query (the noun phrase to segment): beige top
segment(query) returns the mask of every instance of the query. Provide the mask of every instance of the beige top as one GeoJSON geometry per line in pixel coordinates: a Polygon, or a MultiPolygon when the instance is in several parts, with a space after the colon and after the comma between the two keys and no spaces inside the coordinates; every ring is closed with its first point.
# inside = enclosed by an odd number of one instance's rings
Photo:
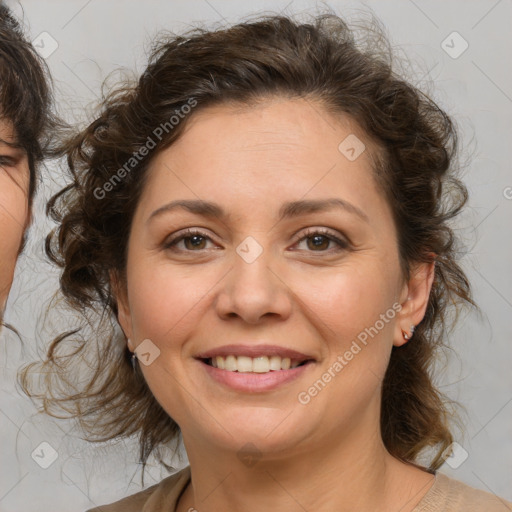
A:
{"type": "MultiPolygon", "coordinates": [[[[512,503],[504,500],[490,493],[476,489],[436,471],[433,485],[412,512],[512,512],[512,503]]],[[[159,483],[143,491],[111,504],[93,509],[87,512],[176,512],[176,507],[179,497],[186,487],[190,480],[190,467],[186,467],[179,472],[166,478],[159,483]]]]}

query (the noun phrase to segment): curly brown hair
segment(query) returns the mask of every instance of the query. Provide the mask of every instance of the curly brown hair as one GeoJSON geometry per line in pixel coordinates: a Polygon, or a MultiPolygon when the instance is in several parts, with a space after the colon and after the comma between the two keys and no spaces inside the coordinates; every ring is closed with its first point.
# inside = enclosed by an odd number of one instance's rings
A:
{"type": "Polygon", "coordinates": [[[196,112],[210,105],[234,102],[247,105],[268,96],[300,97],[317,101],[334,115],[349,115],[376,143],[374,173],[392,209],[397,229],[400,262],[406,279],[414,262],[435,262],[435,277],[424,319],[416,328],[413,342],[393,348],[382,391],[381,430],[386,449],[400,460],[414,462],[426,447],[435,449],[428,467],[435,470],[443,463],[443,453],[453,440],[449,422],[455,418],[452,401],[438,391],[433,382],[433,366],[453,319],[449,314],[463,304],[474,305],[467,278],[457,262],[457,241],[449,224],[467,202],[467,191],[457,174],[457,132],[451,119],[427,96],[393,71],[390,45],[377,21],[367,29],[372,36],[363,47],[343,19],[330,13],[315,16],[308,24],[283,16],[265,16],[222,29],[197,28],[184,35],[167,35],[154,47],[146,70],[136,83],[125,82],[110,92],[101,105],[100,116],[64,144],[72,182],[52,198],[47,209],[59,226],[47,237],[47,256],[62,269],[60,285],[67,304],[82,315],[90,329],[80,327],[57,337],[51,344],[46,361],[26,367],[19,378],[26,391],[42,400],[45,411],[57,416],[63,414],[78,418],[91,441],[101,441],[138,434],[140,442],[140,458],[143,465],[149,456],[179,437],[179,427],[158,403],[147,386],[140,369],[133,371],[125,337],[116,324],[118,311],[113,286],[113,276],[126,286],[127,242],[134,212],[142,192],[148,166],[158,153],[175,142],[196,112]],[[37,371],[45,379],[45,392],[37,393],[30,384],[30,374],[37,371]],[[192,101],[195,109],[186,117],[181,115],[192,101]],[[170,123],[172,116],[184,117],[177,125],[170,123]],[[160,136],[155,138],[155,128],[167,126],[160,136]],[[156,147],[147,152],[149,138],[156,147]],[[91,362],[85,374],[83,360],[91,362]]]}

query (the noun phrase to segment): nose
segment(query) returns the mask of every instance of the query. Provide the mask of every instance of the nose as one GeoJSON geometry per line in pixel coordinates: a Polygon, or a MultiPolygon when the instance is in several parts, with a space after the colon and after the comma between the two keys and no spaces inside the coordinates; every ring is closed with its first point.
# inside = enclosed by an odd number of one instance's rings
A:
{"type": "Polygon", "coordinates": [[[232,318],[238,318],[249,324],[259,324],[263,318],[274,317],[278,320],[285,320],[290,316],[292,305],[292,293],[289,285],[284,278],[284,273],[279,271],[280,266],[271,253],[270,249],[265,249],[254,259],[245,257],[242,252],[234,254],[233,266],[222,281],[222,287],[217,298],[216,307],[218,315],[225,320],[232,318]]]}

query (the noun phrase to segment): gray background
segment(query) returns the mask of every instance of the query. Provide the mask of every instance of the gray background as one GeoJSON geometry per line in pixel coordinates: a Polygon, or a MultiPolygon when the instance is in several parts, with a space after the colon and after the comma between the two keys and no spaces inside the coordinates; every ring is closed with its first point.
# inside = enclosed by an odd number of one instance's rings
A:
{"type": "MultiPolygon", "coordinates": [[[[458,122],[467,164],[465,177],[471,196],[469,206],[457,225],[457,231],[469,248],[462,261],[483,314],[465,314],[449,339],[454,351],[445,367],[440,366],[438,381],[442,391],[466,407],[465,432],[457,434],[457,441],[469,455],[456,469],[445,463],[441,471],[470,485],[512,500],[512,328],[509,320],[512,315],[511,229],[512,207],[511,139],[512,83],[510,22],[512,18],[512,1],[422,1],[418,0],[353,2],[331,1],[326,4],[348,19],[358,17],[358,10],[371,8],[383,22],[395,46],[410,58],[409,79],[420,86],[431,80],[436,101],[458,122]],[[454,59],[440,45],[455,30],[468,42],[469,49],[454,59]]],[[[23,364],[37,358],[50,338],[50,328],[42,329],[43,314],[58,283],[57,274],[43,258],[43,237],[52,225],[44,217],[44,201],[64,183],[61,170],[49,164],[36,206],[37,223],[31,227],[29,248],[20,260],[5,319],[19,329],[24,343],[4,330],[0,346],[1,383],[0,398],[1,466],[0,475],[0,511],[80,511],[140,491],[140,468],[137,464],[137,446],[133,440],[97,445],[83,442],[73,424],[43,417],[15,385],[16,370],[23,364]],[[36,463],[30,454],[41,453],[40,442],[48,442],[59,457],[45,470],[36,463]]],[[[34,2],[10,3],[35,41],[41,41],[41,32],[47,32],[59,45],[47,60],[55,79],[59,108],[68,121],[82,122],[90,116],[103,79],[115,68],[126,67],[139,73],[144,69],[146,50],[156,30],[169,29],[180,32],[198,23],[209,26],[235,22],[255,12],[315,12],[316,3],[305,1],[258,0],[127,1],[83,0],[34,2]]],[[[159,481],[166,474],[151,460],[146,477],[147,485],[159,481]]],[[[53,315],[56,328],[66,328],[65,313],[53,315]]],[[[462,48],[463,41],[451,38],[452,53],[462,48]]],[[[47,464],[53,451],[43,446],[47,464]]],[[[186,458],[175,463],[184,466],[186,458]]]]}

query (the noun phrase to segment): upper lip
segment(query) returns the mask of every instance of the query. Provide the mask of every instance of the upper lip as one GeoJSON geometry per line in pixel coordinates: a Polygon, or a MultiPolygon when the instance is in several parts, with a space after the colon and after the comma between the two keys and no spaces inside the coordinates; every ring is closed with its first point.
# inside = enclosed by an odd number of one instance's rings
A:
{"type": "Polygon", "coordinates": [[[217,356],[226,357],[231,355],[236,356],[245,356],[253,358],[265,356],[279,356],[282,358],[289,358],[292,360],[301,362],[307,360],[314,359],[313,357],[295,350],[275,345],[249,345],[233,344],[219,347],[201,353],[195,356],[198,359],[209,359],[217,356]]]}

